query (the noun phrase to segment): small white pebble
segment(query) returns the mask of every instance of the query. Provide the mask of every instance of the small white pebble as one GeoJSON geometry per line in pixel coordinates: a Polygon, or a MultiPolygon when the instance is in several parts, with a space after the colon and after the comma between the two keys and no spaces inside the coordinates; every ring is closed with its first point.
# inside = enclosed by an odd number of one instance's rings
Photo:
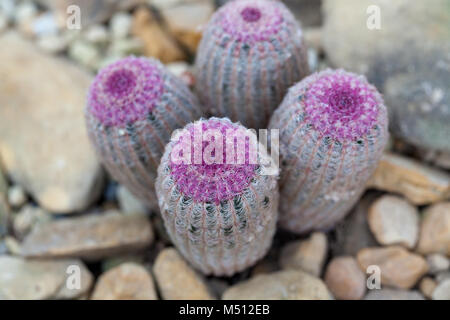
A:
{"type": "Polygon", "coordinates": [[[8,201],[11,206],[16,208],[21,206],[27,201],[27,197],[24,190],[21,186],[17,185],[13,185],[15,186],[10,187],[8,191],[8,201]]]}

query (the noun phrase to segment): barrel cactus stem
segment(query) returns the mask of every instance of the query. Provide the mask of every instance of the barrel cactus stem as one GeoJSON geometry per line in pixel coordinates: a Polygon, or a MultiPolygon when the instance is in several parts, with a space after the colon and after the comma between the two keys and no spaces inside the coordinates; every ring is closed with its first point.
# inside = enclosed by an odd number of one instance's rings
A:
{"type": "Polygon", "coordinates": [[[367,181],[375,169],[388,139],[388,126],[387,111],[382,99],[376,88],[368,83],[365,77],[341,70],[326,70],[309,76],[291,88],[284,100],[272,117],[269,128],[280,130],[280,151],[282,172],[280,183],[280,222],[282,227],[297,233],[303,233],[316,229],[328,229],[345,216],[361,195],[367,181]]]}
{"type": "Polygon", "coordinates": [[[252,148],[250,140],[245,137],[257,137],[242,126],[224,118],[212,118],[208,120],[202,119],[185,127],[182,134],[175,135],[167,146],[159,167],[156,188],[160,208],[165,225],[172,241],[184,257],[196,268],[206,274],[223,275],[231,275],[252,265],[265,254],[270,247],[275,230],[278,213],[278,198],[277,175],[263,175],[261,163],[271,161],[264,148],[252,148]],[[196,162],[196,134],[203,138],[198,144],[202,157],[196,162]],[[239,141],[246,151],[239,163],[237,156],[239,141]],[[186,158],[188,162],[178,162],[174,160],[179,153],[183,154],[190,151],[186,158]],[[213,129],[220,134],[214,136],[213,140],[208,140],[206,133],[213,129]],[[207,141],[215,141],[219,147],[209,152],[211,142],[207,141]],[[205,158],[209,154],[213,154],[214,162],[205,158]],[[255,157],[258,161],[251,162],[253,152],[257,152],[255,157]],[[236,149],[235,155],[229,151],[236,149]],[[236,138],[230,139],[232,133],[236,138]]]}
{"type": "Polygon", "coordinates": [[[202,104],[205,108],[205,112],[217,116],[225,116],[250,128],[261,129],[266,127],[272,113],[278,106],[289,87],[309,74],[307,59],[307,52],[303,39],[301,28],[290,11],[281,1],[265,0],[241,0],[228,2],[215,13],[206,27],[198,51],[195,65],[196,83],[196,91],[202,104]]]}
{"type": "Polygon", "coordinates": [[[157,204],[154,183],[156,179],[156,173],[165,145],[170,139],[172,131],[183,126],[187,123],[199,118],[201,114],[197,100],[182,81],[169,73],[159,61],[152,59],[133,57],[127,57],[111,64],[100,70],[89,89],[87,105],[85,114],[89,136],[101,160],[113,178],[125,186],[152,209],[157,209],[157,204]]]}

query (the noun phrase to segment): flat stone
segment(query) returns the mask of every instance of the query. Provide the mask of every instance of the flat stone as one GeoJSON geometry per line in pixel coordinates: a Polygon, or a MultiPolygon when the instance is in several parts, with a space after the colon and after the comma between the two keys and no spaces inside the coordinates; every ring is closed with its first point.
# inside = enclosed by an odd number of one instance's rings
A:
{"type": "Polygon", "coordinates": [[[192,269],[174,248],[169,248],[161,251],[157,257],[153,267],[153,271],[162,298],[166,300],[210,300],[214,299],[207,286],[205,281],[202,276],[192,269]]]}
{"type": "Polygon", "coordinates": [[[366,296],[365,296],[364,300],[426,300],[421,293],[415,290],[407,291],[409,290],[391,289],[377,289],[373,290],[370,290],[366,296]]]}
{"type": "Polygon", "coordinates": [[[413,206],[407,201],[401,197],[390,195],[383,196],[373,203],[369,210],[368,217],[369,226],[379,243],[385,245],[399,244],[404,246],[409,249],[414,248],[418,238],[419,228],[419,213],[416,207],[413,206]]]}
{"type": "Polygon", "coordinates": [[[22,255],[28,257],[50,258],[71,257],[78,257],[89,260],[96,260],[115,255],[132,251],[137,251],[146,248],[152,243],[154,236],[150,222],[146,216],[142,215],[124,215],[114,211],[109,211],[102,214],[87,214],[79,217],[62,219],[39,225],[38,227],[33,229],[25,238],[22,245],[22,255]]]}
{"type": "Polygon", "coordinates": [[[450,175],[437,169],[429,167],[412,159],[402,156],[386,152],[383,156],[374,174],[368,183],[367,187],[400,194],[407,198],[412,204],[419,205],[424,205],[438,202],[450,198],[450,175]]]}
{"type": "Polygon", "coordinates": [[[317,277],[320,276],[324,261],[326,257],[328,248],[326,235],[324,233],[314,232],[308,240],[293,241],[284,246],[281,251],[279,265],[284,269],[302,270],[311,274],[317,277]]]}
{"type": "Polygon", "coordinates": [[[439,253],[450,256],[450,202],[444,202],[432,206],[426,209],[423,213],[423,218],[421,222],[420,236],[417,251],[422,254],[439,253]]]}
{"type": "Polygon", "coordinates": [[[83,111],[87,89],[92,78],[77,67],[57,58],[44,55],[32,44],[24,40],[16,32],[8,32],[0,36],[0,46],[9,50],[0,50],[0,78],[5,80],[0,83],[0,154],[4,168],[12,180],[23,187],[41,206],[51,212],[68,213],[85,209],[99,196],[102,174],[101,167],[89,142],[85,127],[83,111]]]}
{"type": "Polygon", "coordinates": [[[408,289],[413,287],[417,282],[428,270],[428,265],[423,257],[408,251],[402,247],[398,246],[391,246],[393,247],[373,248],[366,248],[361,250],[357,255],[357,259],[360,266],[363,270],[367,270],[368,266],[374,265],[379,267],[381,272],[381,281],[382,285],[390,286],[402,289],[408,289]]]}
{"type": "Polygon", "coordinates": [[[322,280],[305,272],[297,270],[285,270],[269,274],[264,274],[258,275],[246,281],[241,282],[233,286],[226,290],[222,297],[223,300],[331,300],[331,295],[322,280]]]}
{"type": "Polygon", "coordinates": [[[150,274],[143,266],[133,263],[124,263],[102,274],[99,278],[94,289],[91,299],[94,300],[156,300],[157,296],[152,278],[150,274]]]}
{"type": "Polygon", "coordinates": [[[88,292],[92,284],[93,277],[82,262],[78,260],[64,260],[44,261],[26,260],[22,258],[10,256],[0,256],[0,299],[14,300],[21,299],[27,300],[50,299],[72,299],[80,296],[88,292]],[[80,277],[79,288],[68,287],[68,284],[72,284],[71,277],[76,275],[79,270],[80,277]]]}
{"type": "Polygon", "coordinates": [[[324,279],[326,285],[336,299],[345,300],[359,300],[363,298],[366,291],[366,276],[361,270],[355,258],[348,256],[335,258],[328,264],[324,279]]]}

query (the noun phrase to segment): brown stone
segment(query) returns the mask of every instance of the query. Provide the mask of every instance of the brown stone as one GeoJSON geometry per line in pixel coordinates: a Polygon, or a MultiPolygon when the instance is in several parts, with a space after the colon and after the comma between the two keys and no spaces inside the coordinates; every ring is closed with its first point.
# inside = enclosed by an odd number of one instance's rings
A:
{"type": "Polygon", "coordinates": [[[174,248],[169,248],[161,251],[156,259],[153,270],[162,298],[166,300],[209,300],[214,299],[209,290],[202,276],[192,269],[174,248]]]}
{"type": "Polygon", "coordinates": [[[186,59],[186,55],[178,46],[176,42],[167,31],[163,29],[157,19],[151,11],[143,7],[142,7],[135,11],[133,22],[132,34],[141,40],[144,44],[144,51],[145,55],[160,59],[163,63],[167,63],[186,59]]]}
{"type": "Polygon", "coordinates": [[[235,285],[226,290],[222,297],[223,300],[327,300],[331,299],[330,294],[322,280],[302,271],[294,270],[284,270],[273,273],[259,275],[248,280],[235,285]]]}
{"type": "Polygon", "coordinates": [[[333,259],[329,264],[326,271],[324,281],[328,288],[336,299],[345,300],[359,300],[363,298],[366,290],[366,276],[361,270],[355,258],[348,256],[344,257],[338,257],[333,259]]]}
{"type": "Polygon", "coordinates": [[[147,217],[143,215],[124,215],[114,211],[110,211],[103,214],[89,214],[79,217],[62,219],[39,225],[28,234],[22,245],[22,255],[28,257],[48,258],[61,257],[78,257],[90,260],[96,260],[122,253],[127,253],[145,248],[152,243],[154,236],[151,225],[147,217]]]}
{"type": "Polygon", "coordinates": [[[450,256],[450,202],[444,202],[432,206],[426,209],[423,214],[421,225],[418,247],[417,251],[423,254],[435,253],[439,253],[450,256]]]}
{"type": "Polygon", "coordinates": [[[398,155],[387,153],[382,158],[374,174],[367,186],[385,191],[399,193],[406,197],[412,203],[416,205],[422,205],[439,202],[450,197],[450,175],[444,172],[424,165],[414,160],[398,155]]]}
{"type": "Polygon", "coordinates": [[[419,213],[416,207],[412,206],[408,201],[399,197],[390,195],[383,196],[373,203],[369,210],[368,217],[369,226],[379,243],[383,245],[388,245],[399,244],[411,249],[414,248],[418,238],[419,228],[419,213]]]}
{"type": "Polygon", "coordinates": [[[382,285],[390,286],[403,289],[408,289],[414,286],[417,282],[428,270],[428,266],[424,258],[408,251],[402,247],[398,246],[391,246],[393,247],[373,248],[365,248],[360,251],[357,256],[358,263],[363,270],[367,270],[369,266],[374,265],[379,267],[381,272],[381,281],[382,285]]]}
{"type": "Polygon", "coordinates": [[[324,233],[316,232],[311,235],[309,239],[291,242],[284,246],[281,252],[279,265],[284,269],[302,270],[311,274],[317,277],[320,276],[324,261],[326,257],[328,248],[326,235],[324,233]]]}
{"type": "Polygon", "coordinates": [[[420,290],[423,295],[427,298],[431,299],[433,292],[437,286],[437,285],[436,281],[429,277],[425,277],[420,281],[419,288],[420,290]]]}
{"type": "Polygon", "coordinates": [[[98,280],[91,298],[93,300],[156,300],[157,296],[152,278],[148,271],[144,267],[134,263],[124,263],[102,274],[98,280]]]}

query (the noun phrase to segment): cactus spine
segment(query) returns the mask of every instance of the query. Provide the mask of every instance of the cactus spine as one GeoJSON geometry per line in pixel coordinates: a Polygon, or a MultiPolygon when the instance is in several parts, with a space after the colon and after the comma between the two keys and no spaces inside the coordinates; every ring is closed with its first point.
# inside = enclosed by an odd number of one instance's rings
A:
{"type": "MultiPolygon", "coordinates": [[[[266,163],[271,160],[263,148],[258,148],[256,164],[251,162],[252,143],[245,136],[249,131],[225,118],[212,118],[208,120],[200,120],[185,127],[182,135],[174,136],[167,146],[158,169],[156,188],[160,208],[166,228],[173,242],[181,253],[192,265],[206,274],[223,275],[231,275],[252,265],[265,254],[270,247],[275,230],[278,212],[278,201],[277,176],[262,174],[260,163],[266,163]],[[208,152],[207,133],[211,129],[220,132],[220,137],[214,137],[221,148],[214,149],[214,162],[207,162],[205,157],[208,152]],[[246,147],[245,161],[238,162],[227,147],[236,148],[236,153],[246,147]],[[177,163],[173,158],[181,149],[183,153],[191,150],[190,155],[186,154],[190,162],[177,163]],[[196,144],[201,146],[202,156],[199,161],[195,162],[195,134],[204,138],[196,144]],[[246,139],[241,149],[237,146],[241,137],[246,139]],[[228,140],[230,130],[238,139],[228,140]]],[[[252,131],[248,137],[257,137],[252,131]]]]}
{"type": "Polygon", "coordinates": [[[196,80],[196,91],[202,104],[205,108],[205,112],[217,116],[225,116],[250,128],[265,128],[273,111],[277,108],[288,88],[308,74],[307,54],[301,29],[291,12],[280,1],[264,0],[241,0],[228,3],[222,7],[214,14],[205,30],[199,47],[195,66],[196,80]]]}
{"type": "Polygon", "coordinates": [[[157,209],[157,204],[154,186],[158,166],[166,144],[170,139],[172,131],[202,116],[197,100],[185,85],[181,81],[164,69],[163,65],[155,59],[129,57],[117,61],[99,71],[89,90],[86,110],[85,114],[89,136],[101,160],[113,178],[125,186],[152,209],[157,209]]]}
{"type": "Polygon", "coordinates": [[[297,233],[303,233],[311,230],[330,228],[346,214],[356,202],[364,190],[364,186],[377,165],[388,139],[388,125],[387,112],[382,99],[376,88],[369,84],[364,77],[341,70],[326,70],[309,76],[291,88],[284,100],[272,117],[269,128],[280,130],[280,150],[282,171],[280,183],[280,222],[282,227],[297,233]]]}

